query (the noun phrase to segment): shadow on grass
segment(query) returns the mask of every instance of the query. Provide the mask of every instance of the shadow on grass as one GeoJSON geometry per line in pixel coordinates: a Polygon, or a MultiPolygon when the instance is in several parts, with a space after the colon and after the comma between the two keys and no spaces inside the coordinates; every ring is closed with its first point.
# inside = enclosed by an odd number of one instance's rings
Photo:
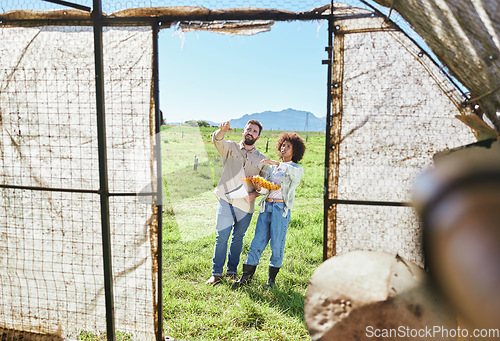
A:
{"type": "Polygon", "coordinates": [[[167,196],[174,200],[184,199],[185,198],[196,197],[201,193],[208,191],[213,191],[217,183],[220,171],[220,159],[213,159],[198,164],[196,170],[192,167],[185,167],[174,172],[168,173],[163,175],[167,196]]]}
{"type": "Polygon", "coordinates": [[[221,285],[227,285],[234,291],[245,292],[250,299],[258,303],[267,303],[271,308],[276,308],[284,315],[299,319],[304,323],[304,304],[305,296],[302,294],[295,291],[284,284],[281,287],[278,283],[272,288],[265,288],[264,285],[253,280],[250,284],[240,287],[233,287],[233,283],[224,281],[221,285]]]}

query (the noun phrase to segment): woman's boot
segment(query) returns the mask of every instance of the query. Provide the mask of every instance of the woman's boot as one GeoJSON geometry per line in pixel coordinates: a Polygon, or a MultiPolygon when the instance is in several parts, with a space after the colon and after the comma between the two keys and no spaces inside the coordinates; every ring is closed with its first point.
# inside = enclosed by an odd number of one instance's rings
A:
{"type": "Polygon", "coordinates": [[[248,284],[252,278],[254,274],[256,269],[256,265],[253,265],[243,264],[243,272],[241,278],[237,281],[234,284],[235,287],[239,287],[248,284]]]}
{"type": "Polygon", "coordinates": [[[269,276],[265,287],[270,288],[272,288],[275,284],[275,280],[280,268],[269,266],[269,276]]]}

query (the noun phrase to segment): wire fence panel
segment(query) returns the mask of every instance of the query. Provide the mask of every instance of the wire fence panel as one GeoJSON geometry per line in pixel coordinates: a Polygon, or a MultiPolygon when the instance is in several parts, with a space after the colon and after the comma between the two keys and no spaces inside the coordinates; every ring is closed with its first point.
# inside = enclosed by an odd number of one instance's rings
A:
{"type": "MultiPolygon", "coordinates": [[[[458,120],[460,97],[434,64],[403,33],[392,30],[381,30],[383,19],[373,18],[338,23],[336,34],[343,37],[343,69],[341,133],[337,147],[339,151],[337,199],[354,201],[403,203],[412,201],[412,186],[420,171],[432,165],[432,155],[440,151],[474,142],[475,138],[470,129],[458,120]]],[[[393,207],[337,204],[337,254],[357,249],[368,249],[396,253],[423,266],[423,256],[421,252],[421,231],[412,208],[404,207],[393,207]]]]}
{"type": "Polygon", "coordinates": [[[337,205],[338,223],[338,231],[337,251],[339,254],[354,250],[371,250],[384,251],[393,254],[398,254],[406,259],[410,259],[419,265],[423,265],[423,259],[420,252],[421,244],[421,233],[417,223],[418,220],[413,208],[408,207],[373,206],[357,205],[337,205]]]}
{"type": "MultiPolygon", "coordinates": [[[[20,337],[19,331],[42,336],[74,338],[80,335],[102,335],[106,329],[106,320],[99,184],[99,172],[95,88],[93,31],[91,27],[45,26],[46,27],[0,28],[0,113],[1,117],[0,200],[0,331],[13,339],[20,337]]],[[[154,262],[158,229],[153,195],[156,190],[155,131],[152,79],[152,27],[104,28],[104,70],[109,188],[111,192],[110,209],[116,325],[117,331],[126,334],[128,339],[145,340],[154,338],[154,312],[158,270],[154,262]]]]}
{"type": "Polygon", "coordinates": [[[151,206],[142,201],[137,196],[129,197],[118,196],[110,198],[110,215],[112,239],[111,243],[112,249],[115,312],[116,330],[129,335],[132,340],[153,340],[154,332],[154,305],[157,270],[153,261],[157,241],[156,237],[157,227],[154,218],[155,212],[151,206]]]}
{"type": "Polygon", "coordinates": [[[2,189],[0,225],[2,240],[2,256],[0,282],[1,291],[0,320],[2,330],[13,337],[16,331],[62,336],[77,333],[80,329],[91,331],[99,330],[103,318],[104,304],[99,293],[104,284],[103,279],[99,203],[91,194],[2,189]]]}

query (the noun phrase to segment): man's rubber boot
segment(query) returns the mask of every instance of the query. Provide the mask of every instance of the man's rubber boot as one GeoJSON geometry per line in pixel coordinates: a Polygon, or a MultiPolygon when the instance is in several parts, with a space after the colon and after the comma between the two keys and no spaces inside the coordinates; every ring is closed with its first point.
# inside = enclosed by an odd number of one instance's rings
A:
{"type": "Polygon", "coordinates": [[[269,266],[269,274],[267,282],[265,286],[266,288],[270,288],[274,287],[275,283],[276,277],[280,269],[280,268],[269,266]]]}
{"type": "Polygon", "coordinates": [[[256,269],[256,265],[253,265],[243,264],[243,272],[241,277],[238,281],[234,283],[234,287],[240,287],[249,283],[252,278],[254,274],[256,269]]]}

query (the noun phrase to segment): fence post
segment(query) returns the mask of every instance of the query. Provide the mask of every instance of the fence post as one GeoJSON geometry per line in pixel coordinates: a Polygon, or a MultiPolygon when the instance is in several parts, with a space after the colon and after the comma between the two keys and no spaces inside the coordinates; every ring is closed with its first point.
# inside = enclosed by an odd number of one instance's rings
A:
{"type": "Polygon", "coordinates": [[[116,341],[115,330],[113,292],[113,286],[111,254],[111,244],[109,212],[109,195],[107,165],[106,138],[105,111],[104,80],[103,76],[104,72],[103,57],[102,24],[102,5],[101,0],[93,0],[93,9],[92,13],[94,38],[95,73],[96,95],[97,127],[98,141],[100,197],[101,207],[101,222],[102,232],[103,254],[104,279],[105,291],[107,341],[116,341]]]}
{"type": "Polygon", "coordinates": [[[327,65],[327,108],[326,123],[325,146],[325,157],[324,192],[323,198],[324,202],[323,251],[323,261],[329,258],[330,251],[336,252],[336,245],[334,240],[330,240],[330,220],[332,214],[332,210],[336,209],[335,205],[330,205],[330,176],[331,170],[330,163],[333,161],[331,157],[332,140],[332,107],[333,103],[332,82],[333,63],[334,57],[333,55],[334,33],[333,0],[332,0],[330,6],[332,14],[328,21],[328,45],[325,49],[328,53],[328,59],[322,62],[327,65]],[[335,250],[330,250],[331,248],[335,250]]]}
{"type": "Polygon", "coordinates": [[[156,146],[155,150],[157,154],[155,155],[157,164],[156,166],[157,176],[157,199],[156,203],[157,225],[157,248],[156,257],[157,271],[156,320],[156,325],[155,329],[156,337],[156,341],[160,341],[164,340],[163,329],[163,312],[162,259],[162,226],[163,200],[162,196],[163,182],[161,158],[161,126],[164,122],[163,116],[160,108],[159,97],[159,68],[158,37],[159,27],[158,22],[155,22],[152,27],[153,33],[153,77],[154,95],[155,111],[156,125],[155,129],[156,133],[156,146]]]}

